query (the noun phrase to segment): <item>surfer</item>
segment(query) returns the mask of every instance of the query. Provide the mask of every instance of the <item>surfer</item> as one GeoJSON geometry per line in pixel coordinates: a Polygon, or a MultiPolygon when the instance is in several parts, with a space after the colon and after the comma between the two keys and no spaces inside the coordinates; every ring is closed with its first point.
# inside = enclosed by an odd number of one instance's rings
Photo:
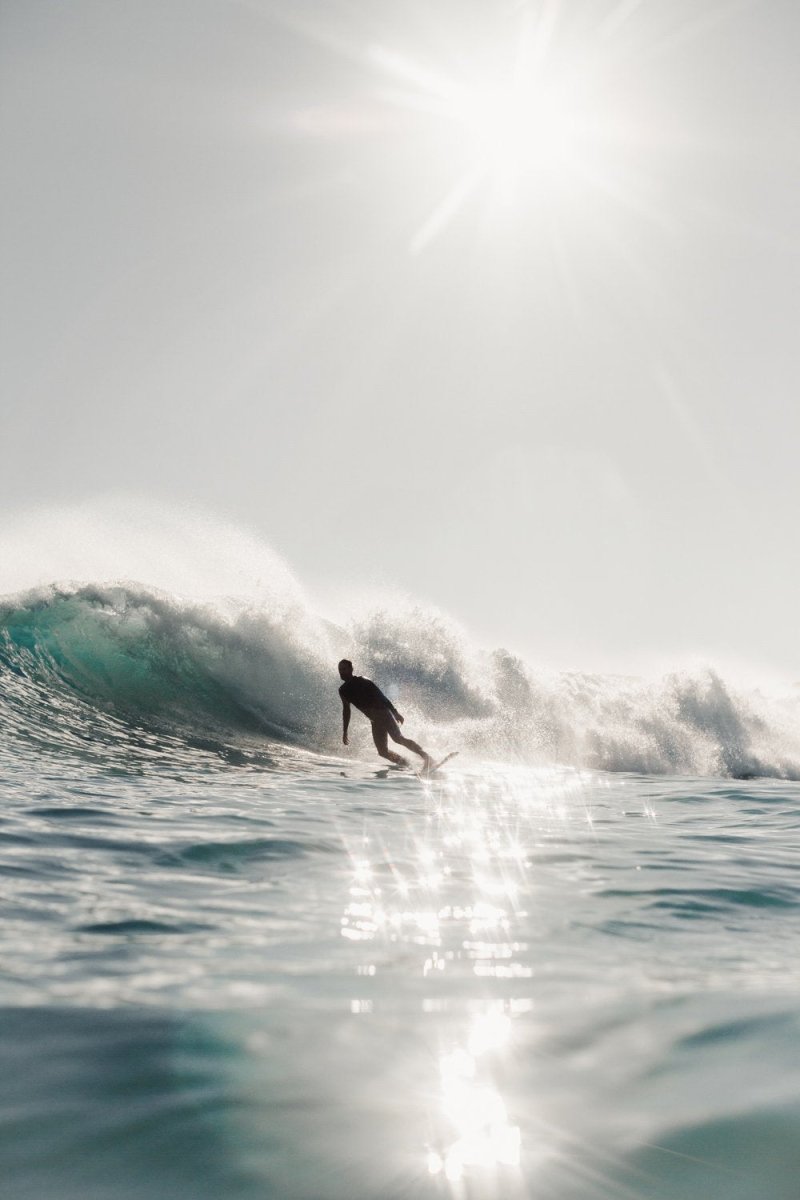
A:
{"type": "Polygon", "coordinates": [[[406,760],[388,748],[388,738],[414,752],[423,759],[425,770],[431,766],[431,758],[416,742],[404,737],[399,728],[405,720],[391,702],[371,680],[354,675],[352,661],[343,658],[338,664],[339,675],[343,682],[339,690],[343,709],[343,744],[348,745],[348,731],[352,705],[361,711],[371,722],[373,739],[379,755],[398,765],[408,765],[406,760]]]}

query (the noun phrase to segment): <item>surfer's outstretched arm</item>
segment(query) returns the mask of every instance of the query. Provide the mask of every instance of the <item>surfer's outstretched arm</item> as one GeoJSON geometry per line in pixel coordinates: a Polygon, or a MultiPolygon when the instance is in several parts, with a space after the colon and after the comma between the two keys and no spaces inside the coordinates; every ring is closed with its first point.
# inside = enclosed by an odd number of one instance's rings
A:
{"type": "Polygon", "coordinates": [[[343,729],[343,744],[348,746],[348,730],[351,713],[351,707],[349,702],[343,699],[342,702],[343,729]]]}

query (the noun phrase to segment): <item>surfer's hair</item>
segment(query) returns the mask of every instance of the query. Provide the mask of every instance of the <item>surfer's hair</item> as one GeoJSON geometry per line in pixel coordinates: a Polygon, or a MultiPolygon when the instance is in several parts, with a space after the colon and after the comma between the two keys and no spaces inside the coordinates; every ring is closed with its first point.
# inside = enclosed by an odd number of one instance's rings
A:
{"type": "Polygon", "coordinates": [[[338,664],[338,668],[348,667],[351,669],[354,667],[351,661],[347,659],[342,659],[338,664]]]}

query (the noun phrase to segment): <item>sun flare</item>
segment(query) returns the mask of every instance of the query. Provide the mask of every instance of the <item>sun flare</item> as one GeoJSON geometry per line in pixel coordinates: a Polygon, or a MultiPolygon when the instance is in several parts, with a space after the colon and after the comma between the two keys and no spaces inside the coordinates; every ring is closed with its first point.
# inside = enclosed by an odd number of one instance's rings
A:
{"type": "MultiPolygon", "coordinates": [[[[480,232],[487,249],[497,234],[549,253],[574,309],[574,259],[588,242],[609,248],[632,275],[642,274],[637,254],[639,223],[671,236],[676,228],[671,197],[681,154],[693,145],[693,131],[684,128],[673,105],[664,105],[664,61],[674,49],[704,35],[736,5],[723,6],[712,19],[696,21],[687,7],[656,13],[636,0],[609,0],[597,6],[572,7],[559,0],[520,1],[501,17],[482,16],[448,27],[432,18],[424,35],[375,28],[376,39],[360,45],[337,39],[334,52],[366,69],[367,89],[355,103],[316,105],[292,113],[292,127],[314,138],[362,140],[376,173],[390,179],[392,205],[416,213],[408,222],[408,249],[417,255],[458,225],[480,232]]],[[[299,23],[303,35],[330,46],[325,30],[299,23]]]]}
{"type": "Polygon", "coordinates": [[[440,236],[474,195],[481,194],[490,206],[500,200],[508,220],[515,201],[521,218],[560,202],[569,193],[573,198],[592,190],[616,197],[624,204],[633,162],[631,148],[636,139],[635,118],[629,113],[621,120],[619,104],[601,48],[560,47],[553,26],[544,37],[541,30],[520,30],[492,58],[491,69],[462,55],[458,76],[440,72],[385,47],[371,46],[369,56],[382,81],[379,93],[384,104],[404,113],[426,142],[435,146],[434,156],[455,164],[450,186],[414,236],[411,247],[416,253],[440,236]]]}
{"type": "Polygon", "coordinates": [[[563,167],[567,159],[573,121],[555,89],[522,87],[511,85],[479,90],[468,96],[456,118],[463,125],[473,158],[488,178],[507,180],[521,174],[553,174],[563,167]]]}

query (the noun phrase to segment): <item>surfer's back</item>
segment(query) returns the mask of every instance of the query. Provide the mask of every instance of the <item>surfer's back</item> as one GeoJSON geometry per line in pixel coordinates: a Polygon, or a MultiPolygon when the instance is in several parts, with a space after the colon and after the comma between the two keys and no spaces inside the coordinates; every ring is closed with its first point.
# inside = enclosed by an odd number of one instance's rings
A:
{"type": "Polygon", "coordinates": [[[347,701],[366,715],[375,710],[389,707],[389,703],[375,683],[363,677],[352,676],[339,687],[339,694],[343,701],[347,701]]]}

